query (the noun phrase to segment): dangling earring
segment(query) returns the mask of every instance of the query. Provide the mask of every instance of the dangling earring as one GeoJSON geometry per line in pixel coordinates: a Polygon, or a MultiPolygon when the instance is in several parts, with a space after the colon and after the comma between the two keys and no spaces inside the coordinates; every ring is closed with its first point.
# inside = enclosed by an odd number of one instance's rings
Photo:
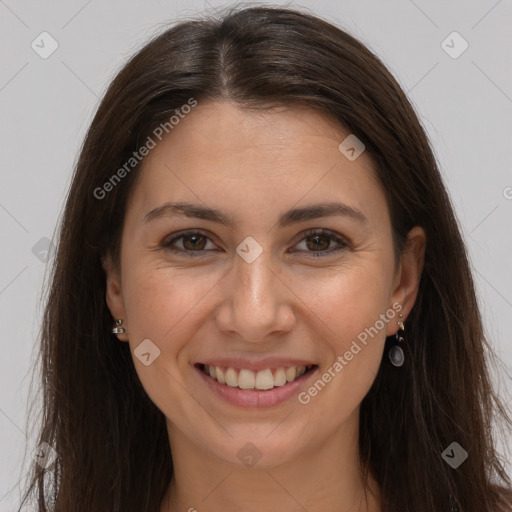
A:
{"type": "MultiPolygon", "coordinates": [[[[400,344],[404,344],[405,340],[402,335],[405,330],[404,324],[402,320],[397,322],[399,326],[399,331],[395,334],[396,342],[389,350],[389,358],[391,363],[396,367],[400,367],[404,364],[405,358],[403,350],[400,344]]],[[[403,315],[400,312],[399,316],[403,319],[403,315]]]]}
{"type": "Polygon", "coordinates": [[[112,333],[115,334],[120,334],[125,333],[125,329],[121,327],[119,327],[122,323],[122,319],[118,319],[115,323],[115,327],[112,328],[112,333]]]}

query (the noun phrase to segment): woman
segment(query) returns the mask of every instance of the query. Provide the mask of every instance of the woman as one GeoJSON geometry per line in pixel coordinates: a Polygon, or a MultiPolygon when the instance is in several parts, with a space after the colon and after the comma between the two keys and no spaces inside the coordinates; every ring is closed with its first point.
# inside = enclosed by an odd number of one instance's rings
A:
{"type": "Polygon", "coordinates": [[[55,460],[35,465],[29,494],[37,490],[39,510],[164,512],[206,510],[385,512],[490,512],[512,510],[511,483],[500,462],[490,430],[500,410],[508,427],[511,423],[491,386],[482,324],[462,238],[428,140],[406,96],[378,58],[347,33],[313,16],[287,9],[262,7],[232,10],[219,20],[203,19],[180,23],[148,43],[116,76],[99,107],[82,148],[65,209],[42,337],[44,418],[39,441],[55,449],[55,460]]]}

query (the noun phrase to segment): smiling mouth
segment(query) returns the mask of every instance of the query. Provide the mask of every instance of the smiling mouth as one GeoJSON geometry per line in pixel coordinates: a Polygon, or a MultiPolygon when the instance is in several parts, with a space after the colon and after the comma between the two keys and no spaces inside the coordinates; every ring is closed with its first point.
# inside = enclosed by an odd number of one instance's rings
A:
{"type": "Polygon", "coordinates": [[[313,365],[290,367],[281,367],[273,369],[266,369],[258,371],[254,371],[247,369],[237,369],[230,367],[221,367],[202,364],[195,365],[207,376],[219,383],[232,388],[237,388],[242,390],[269,391],[277,387],[280,387],[292,382],[315,370],[317,366],[313,365]]]}

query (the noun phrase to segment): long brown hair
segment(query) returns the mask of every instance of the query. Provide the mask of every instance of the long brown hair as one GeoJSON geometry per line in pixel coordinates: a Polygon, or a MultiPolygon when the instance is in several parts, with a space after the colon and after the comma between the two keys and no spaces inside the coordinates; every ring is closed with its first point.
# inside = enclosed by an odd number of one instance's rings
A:
{"type": "Polygon", "coordinates": [[[77,512],[157,512],[174,471],[164,415],[150,400],[137,377],[127,343],[119,343],[111,333],[112,319],[105,300],[105,276],[100,259],[109,252],[118,265],[120,240],[127,199],[137,179],[138,164],[100,199],[94,192],[105,185],[159,125],[193,97],[198,103],[225,98],[249,110],[285,105],[308,107],[333,118],[364,142],[367,154],[373,159],[388,202],[398,257],[409,229],[419,224],[427,234],[425,263],[416,304],[406,322],[406,364],[397,370],[384,357],[374,384],[360,406],[360,451],[362,466],[373,473],[381,488],[383,512],[467,512],[497,512],[512,506],[511,483],[496,452],[493,428],[500,417],[508,429],[512,422],[490,383],[489,358],[493,353],[485,338],[465,246],[428,139],[406,95],[379,59],[348,33],[305,12],[282,8],[256,7],[231,9],[221,15],[180,22],[149,42],[122,68],[109,87],[88,130],[73,177],[62,220],[42,329],[40,354],[43,397],[43,413],[39,441],[52,445],[59,456],[47,470],[34,463],[25,499],[33,495],[40,511],[77,512]],[[467,460],[455,470],[443,460],[442,453],[454,440],[470,454],[467,460]]]}

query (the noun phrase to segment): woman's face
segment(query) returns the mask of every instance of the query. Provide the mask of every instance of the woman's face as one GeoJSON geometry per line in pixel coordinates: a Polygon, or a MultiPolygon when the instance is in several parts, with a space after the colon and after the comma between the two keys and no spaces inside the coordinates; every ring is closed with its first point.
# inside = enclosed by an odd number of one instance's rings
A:
{"type": "Polygon", "coordinates": [[[136,370],[149,397],[167,417],[171,446],[185,443],[206,456],[241,465],[253,461],[264,467],[291,460],[314,450],[343,431],[355,433],[360,404],[375,379],[383,353],[385,337],[397,332],[398,309],[406,317],[414,301],[422,257],[413,252],[402,260],[396,273],[389,212],[385,197],[375,177],[371,160],[364,152],[354,160],[351,150],[344,153],[337,147],[350,133],[312,110],[249,112],[227,102],[200,104],[178,124],[145,159],[141,175],[128,204],[122,238],[120,273],[108,266],[107,301],[114,316],[122,318],[136,370]]]}

